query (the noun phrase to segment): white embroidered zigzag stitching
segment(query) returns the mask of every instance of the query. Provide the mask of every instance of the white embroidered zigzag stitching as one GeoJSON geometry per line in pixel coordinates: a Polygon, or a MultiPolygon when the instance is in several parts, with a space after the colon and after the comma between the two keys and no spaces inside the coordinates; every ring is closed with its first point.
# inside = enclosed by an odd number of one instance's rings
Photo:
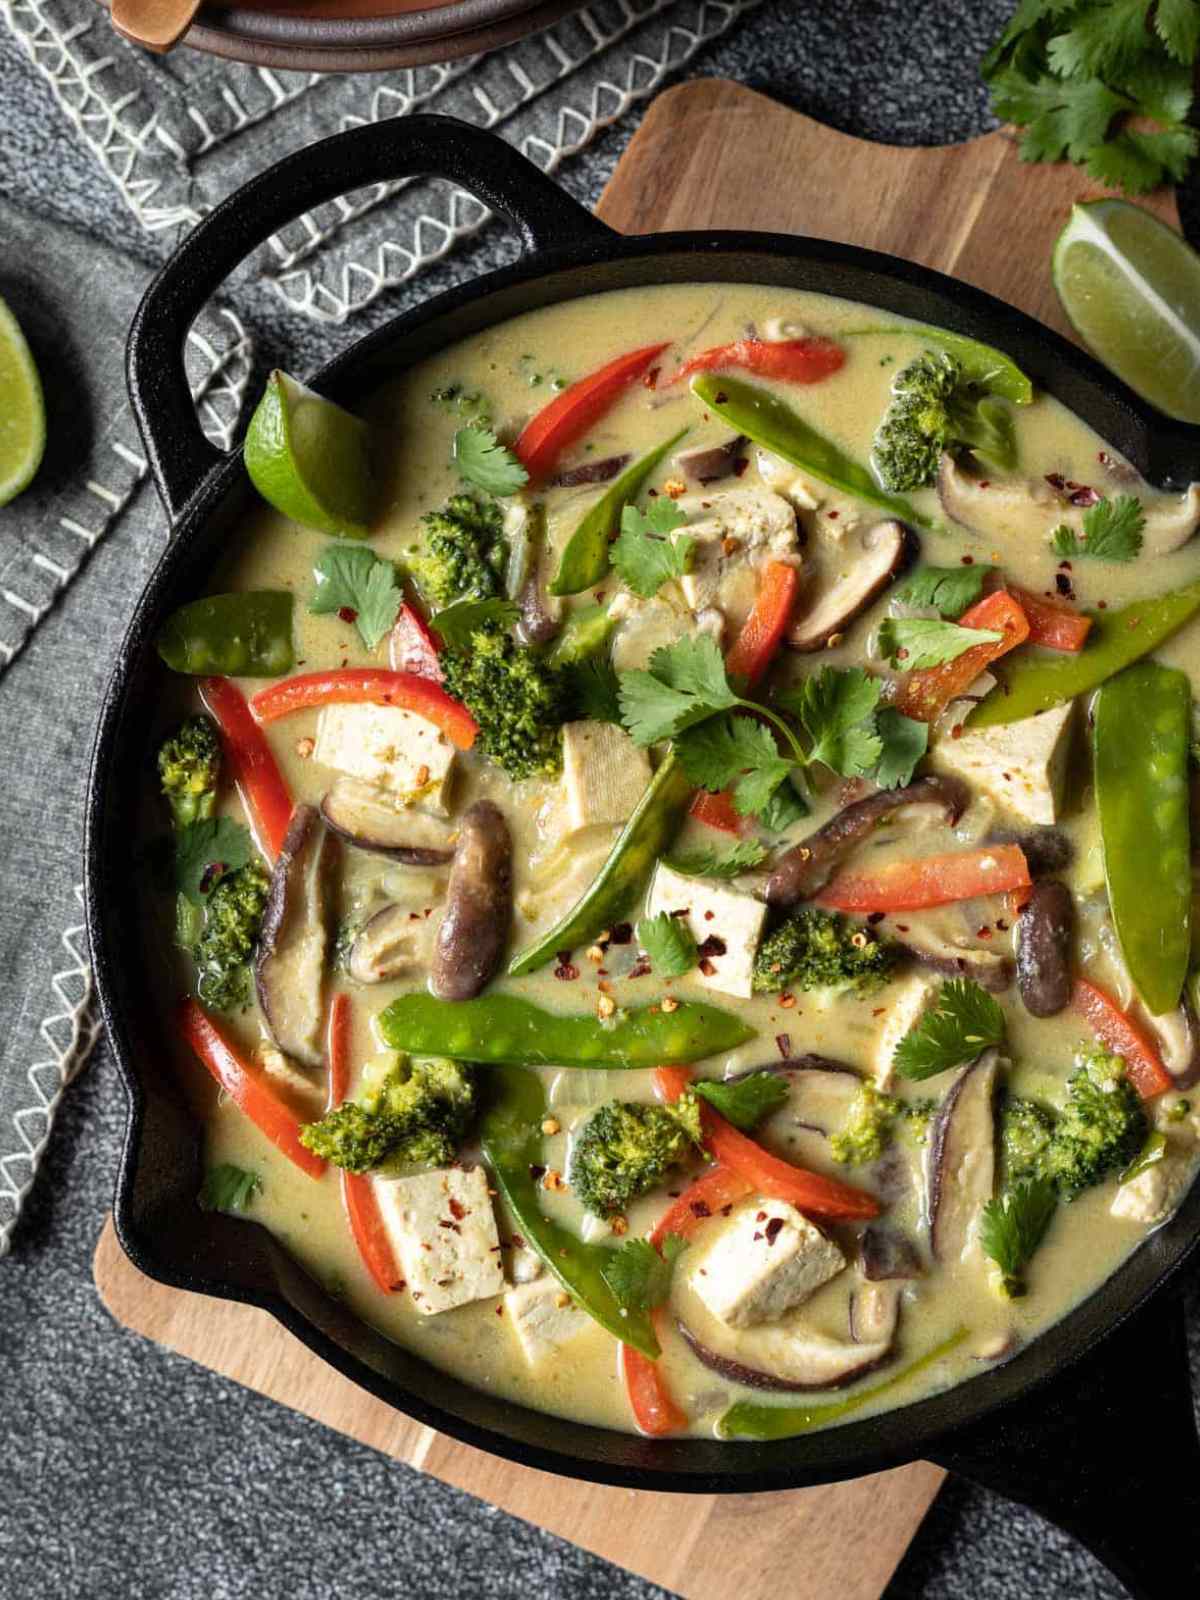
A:
{"type": "MultiPolygon", "coordinates": [[[[42,1020],[39,1030],[49,1054],[30,1065],[26,1075],[33,1101],[13,1115],[12,1124],[20,1147],[0,1161],[0,1259],[7,1253],[22,1204],[33,1182],[50,1136],[58,1106],[67,1086],[86,1064],[100,1031],[100,1018],[94,1006],[92,977],[85,947],[86,928],[80,923],[67,929],[61,938],[69,963],[52,975],[50,984],[59,1006],[42,1020]]],[[[83,892],[81,884],[74,892],[82,907],[83,892]]]]}

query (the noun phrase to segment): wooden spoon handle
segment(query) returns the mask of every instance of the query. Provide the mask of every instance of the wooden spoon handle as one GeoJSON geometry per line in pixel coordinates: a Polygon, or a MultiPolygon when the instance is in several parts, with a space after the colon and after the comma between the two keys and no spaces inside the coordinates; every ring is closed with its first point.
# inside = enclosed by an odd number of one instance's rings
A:
{"type": "Polygon", "coordinates": [[[111,0],[112,21],[115,28],[128,39],[157,53],[165,53],[174,47],[189,28],[202,0],[111,0]]]}

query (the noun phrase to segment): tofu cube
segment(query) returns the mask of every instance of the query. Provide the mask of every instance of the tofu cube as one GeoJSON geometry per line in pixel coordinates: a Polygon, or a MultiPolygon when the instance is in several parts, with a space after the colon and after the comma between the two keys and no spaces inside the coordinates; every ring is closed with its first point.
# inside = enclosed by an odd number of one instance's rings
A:
{"type": "Polygon", "coordinates": [[[731,1327],[744,1328],[775,1321],[811,1297],[817,1290],[843,1270],[846,1261],[840,1249],[794,1207],[780,1200],[759,1198],[740,1208],[688,1272],[690,1286],[711,1312],[731,1327]]]}
{"type": "Polygon", "coordinates": [[[940,981],[926,974],[915,974],[891,986],[889,993],[889,1005],[879,1033],[874,1054],[874,1077],[876,1086],[883,1092],[890,1092],[895,1082],[894,1056],[899,1043],[936,1003],[941,987],[940,981]]]}
{"type": "Polygon", "coordinates": [[[637,747],[625,731],[612,724],[583,721],[566,724],[562,731],[563,780],[569,826],[574,831],[596,824],[625,823],[638,804],[652,776],[648,755],[637,747]]]}
{"type": "Polygon", "coordinates": [[[545,1274],[538,1279],[509,1290],[504,1297],[505,1316],[516,1335],[526,1362],[531,1369],[538,1370],[560,1355],[563,1349],[592,1325],[592,1320],[549,1274],[545,1274]]]}
{"type": "Polygon", "coordinates": [[[733,996],[749,999],[753,991],[753,967],[768,908],[755,896],[724,882],[687,877],[660,863],[657,869],[647,904],[647,915],[682,914],[702,952],[701,966],[691,976],[702,985],[733,996]]]}
{"type": "Polygon", "coordinates": [[[434,1315],[468,1303],[500,1294],[505,1286],[497,1227],[483,1167],[466,1170],[455,1167],[391,1179],[376,1178],[374,1185],[382,1220],[416,1308],[425,1315],[434,1315]]]}
{"type": "Polygon", "coordinates": [[[371,785],[397,807],[415,805],[446,814],[448,783],[455,760],[455,747],[435,724],[399,707],[369,703],[325,706],[319,714],[313,760],[371,785]]]}
{"type": "Polygon", "coordinates": [[[1190,1162],[1179,1155],[1169,1154],[1128,1181],[1120,1184],[1110,1207],[1112,1217],[1148,1226],[1162,1222],[1174,1211],[1191,1181],[1192,1175],[1190,1162]]]}
{"type": "Polygon", "coordinates": [[[1062,809],[1071,741],[1073,707],[1070,703],[1009,724],[939,739],[934,750],[935,765],[961,776],[993,797],[1003,806],[1034,825],[1055,824],[1062,809]]]}

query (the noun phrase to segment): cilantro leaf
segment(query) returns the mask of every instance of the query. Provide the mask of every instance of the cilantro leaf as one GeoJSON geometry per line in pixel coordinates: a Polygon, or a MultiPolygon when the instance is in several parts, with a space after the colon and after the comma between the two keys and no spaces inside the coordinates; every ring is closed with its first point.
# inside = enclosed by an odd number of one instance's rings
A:
{"type": "Polygon", "coordinates": [[[1063,558],[1086,557],[1115,562],[1127,563],[1135,560],[1142,546],[1145,517],[1141,504],[1135,496],[1124,495],[1111,499],[1103,499],[1085,511],[1082,520],[1082,532],[1078,535],[1066,524],[1061,525],[1052,533],[1051,542],[1054,552],[1063,558]]]}
{"type": "Polygon", "coordinates": [[[471,637],[482,628],[494,625],[507,632],[515,624],[518,614],[517,606],[509,600],[494,597],[486,599],[465,599],[456,601],[437,612],[430,618],[430,625],[448,648],[463,650],[470,648],[471,637]]]}
{"type": "Polygon", "coordinates": [[[1048,40],[1047,59],[1053,70],[1063,77],[1102,78],[1116,77],[1145,51],[1146,43],[1146,19],[1152,0],[1106,0],[1105,4],[1082,7],[1070,17],[1070,27],[1048,40]]]}
{"type": "Polygon", "coordinates": [[[690,570],[695,544],[695,540],[685,535],[673,540],[670,534],[686,522],[684,515],[669,497],[661,497],[652,503],[648,514],[629,504],[622,512],[621,533],[611,548],[612,565],[626,586],[644,600],[652,598],[666,582],[680,578],[690,570]]]}
{"type": "Polygon", "coordinates": [[[726,716],[692,728],[676,738],[676,751],[684,772],[693,783],[712,792],[733,788],[733,805],[740,815],[754,815],[763,807],[792,769],[793,761],[780,755],[771,732],[759,723],[744,716],[726,716]]]}
{"type": "Polygon", "coordinates": [[[787,1100],[789,1092],[786,1081],[778,1075],[765,1071],[759,1071],[740,1079],[729,1081],[706,1080],[695,1084],[695,1092],[710,1103],[728,1121],[741,1130],[748,1132],[767,1116],[780,1109],[787,1100]]]}
{"type": "Polygon", "coordinates": [[[900,1076],[919,1081],[975,1059],[986,1049],[997,1045],[1003,1040],[1005,1028],[1003,1012],[995,999],[974,982],[963,979],[954,979],[942,984],[937,1003],[901,1040],[895,1051],[894,1066],[900,1076]]]}
{"type": "Polygon", "coordinates": [[[712,850],[703,849],[689,852],[681,852],[666,858],[666,864],[673,870],[685,876],[721,879],[729,879],[763,864],[769,853],[759,841],[745,840],[734,844],[723,856],[712,850]]]}
{"type": "Polygon", "coordinates": [[[880,757],[871,777],[880,788],[889,789],[905,786],[911,782],[916,765],[927,752],[930,725],[925,722],[907,717],[893,707],[884,707],[876,715],[876,728],[882,747],[880,757]]]}
{"type": "Polygon", "coordinates": [[[1200,52],[1200,4],[1195,0],[1159,0],[1154,9],[1154,27],[1165,48],[1176,61],[1185,65],[1192,65],[1200,52]]]}
{"type": "Polygon", "coordinates": [[[246,1210],[256,1194],[262,1191],[262,1183],[258,1174],[238,1167],[233,1164],[225,1163],[206,1170],[198,1198],[199,1206],[205,1210],[241,1213],[246,1210]]]}
{"type": "Polygon", "coordinates": [[[1184,177],[1197,149],[1200,136],[1191,128],[1174,128],[1147,132],[1126,129],[1093,150],[1086,163],[1087,172],[1099,182],[1122,189],[1131,194],[1144,194],[1160,186],[1166,177],[1179,183],[1184,177]]]}
{"type": "Polygon", "coordinates": [[[780,703],[795,714],[811,740],[810,762],[819,762],[845,777],[864,776],[872,770],[882,753],[882,743],[874,728],[874,715],[882,689],[881,683],[861,668],[841,669],[827,667],[804,679],[797,689],[780,698],[780,703]]]}
{"type": "Polygon", "coordinates": [[[607,1258],[601,1266],[601,1274],[619,1305],[626,1310],[649,1311],[664,1303],[668,1297],[674,1264],[687,1242],[679,1235],[669,1234],[662,1242],[662,1255],[645,1239],[626,1239],[620,1247],[606,1251],[607,1258]]]}
{"type": "Polygon", "coordinates": [[[362,545],[339,542],[326,546],[314,568],[316,587],[308,605],[310,613],[318,615],[349,611],[367,648],[373,651],[395,622],[403,597],[393,564],[362,545]]]}
{"type": "Polygon", "coordinates": [[[655,916],[641,919],[637,925],[636,934],[640,947],[648,957],[656,974],[664,978],[682,976],[695,966],[697,958],[696,942],[686,921],[661,911],[655,916]]]}
{"type": "Polygon", "coordinates": [[[486,493],[498,496],[512,496],[528,482],[528,473],[513,452],[499,442],[495,434],[489,428],[469,426],[456,431],[453,442],[453,461],[461,478],[486,493]]]}
{"type": "Polygon", "coordinates": [[[984,1206],[980,1217],[979,1236],[982,1250],[1000,1268],[1006,1293],[1015,1297],[1024,1293],[1023,1270],[1042,1242],[1057,1208],[1057,1195],[1054,1185],[1046,1178],[1035,1178],[1017,1184],[984,1206]]]}
{"type": "Polygon", "coordinates": [[[217,817],[193,822],[178,829],[174,837],[173,874],[174,888],[196,906],[204,906],[207,895],[219,877],[244,867],[254,856],[254,848],[249,831],[245,826],[226,817],[217,817]]]}
{"type": "Polygon", "coordinates": [[[738,704],[738,698],[728,683],[721,653],[715,641],[706,635],[683,638],[654,652],[647,668],[619,674],[619,693],[623,725],[637,744],[644,747],[669,738],[721,711],[738,704]]]}
{"type": "Polygon", "coordinates": [[[995,630],[962,628],[959,624],[932,619],[884,617],[879,627],[878,638],[880,650],[893,666],[904,671],[922,670],[942,665],[956,659],[974,646],[999,641],[1002,635],[995,630]]]}
{"type": "Polygon", "coordinates": [[[564,669],[575,714],[581,719],[621,725],[621,708],[619,696],[619,678],[609,659],[596,657],[568,664],[564,669]]]}
{"type": "Polygon", "coordinates": [[[931,566],[919,568],[895,594],[896,600],[915,606],[934,606],[945,617],[956,619],[980,598],[985,581],[996,569],[990,566],[971,565],[946,568],[931,566]]]}
{"type": "Polygon", "coordinates": [[[796,787],[797,775],[794,771],[789,780],[783,783],[775,790],[766,804],[758,809],[757,818],[759,825],[769,833],[779,834],[784,832],[795,823],[810,815],[811,807],[796,787]]]}

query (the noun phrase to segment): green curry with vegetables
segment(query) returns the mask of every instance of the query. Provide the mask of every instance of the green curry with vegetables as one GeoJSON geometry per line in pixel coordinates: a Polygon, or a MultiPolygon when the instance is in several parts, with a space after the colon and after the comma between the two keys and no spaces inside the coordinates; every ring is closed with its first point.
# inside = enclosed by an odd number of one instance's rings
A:
{"type": "Polygon", "coordinates": [[[1187,1193],[1200,1142],[1200,1043],[1193,944],[1194,697],[1200,684],[1200,485],[1155,489],[996,350],[820,296],[694,284],[607,294],[526,315],[419,364],[346,413],[276,373],[251,428],[246,461],[259,493],[210,586],[164,626],[149,962],[162,970],[181,1078],[206,1124],[206,1175],[197,1203],[261,1222],[357,1313],[440,1368],[523,1403],[618,1429],[776,1439],[909,1401],[1006,1358],[1098,1286],[1187,1193]]]}

